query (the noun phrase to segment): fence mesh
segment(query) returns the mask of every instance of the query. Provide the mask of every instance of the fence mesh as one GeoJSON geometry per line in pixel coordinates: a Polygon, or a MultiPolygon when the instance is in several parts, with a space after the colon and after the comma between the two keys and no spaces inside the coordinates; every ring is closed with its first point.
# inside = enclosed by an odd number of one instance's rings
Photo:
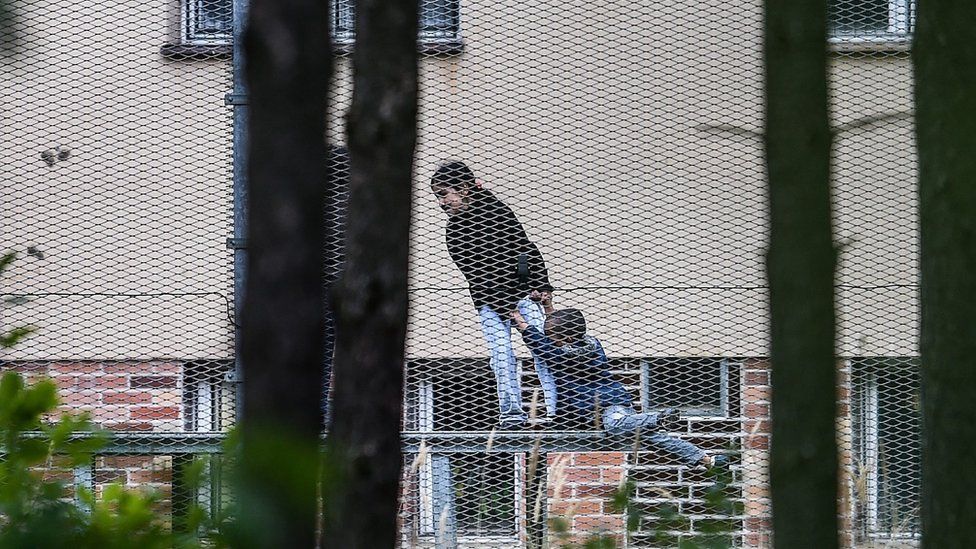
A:
{"type": "MultiPolygon", "coordinates": [[[[762,138],[761,3],[681,0],[634,2],[422,0],[420,13],[421,103],[415,182],[404,426],[404,477],[400,519],[403,547],[553,547],[602,532],[626,547],[670,546],[712,533],[739,547],[770,545],[768,320],[763,260],[767,230],[762,138]],[[614,491],[628,485],[636,523],[611,503],[614,491]],[[717,505],[715,469],[730,473],[717,505]]],[[[39,331],[4,354],[2,368],[57,381],[64,410],[90,412],[99,424],[117,433],[111,448],[71,475],[75,482],[97,487],[113,481],[162,490],[165,514],[180,514],[192,500],[214,509],[226,500],[217,465],[207,486],[190,489],[179,482],[181,468],[235,423],[234,328],[234,228],[233,109],[224,98],[233,89],[231,0],[70,5],[38,0],[9,0],[22,43],[0,71],[1,249],[20,253],[2,280],[2,328],[32,325],[39,331]]],[[[917,258],[910,48],[915,6],[910,0],[829,0],[829,67],[833,148],[834,229],[838,244],[838,424],[842,471],[840,511],[845,547],[909,546],[918,542],[919,456],[917,258]]],[[[336,71],[332,90],[331,169],[345,170],[343,115],[350,100],[356,5],[349,0],[333,0],[336,71]]],[[[327,219],[342,227],[341,192],[327,219]]]]}

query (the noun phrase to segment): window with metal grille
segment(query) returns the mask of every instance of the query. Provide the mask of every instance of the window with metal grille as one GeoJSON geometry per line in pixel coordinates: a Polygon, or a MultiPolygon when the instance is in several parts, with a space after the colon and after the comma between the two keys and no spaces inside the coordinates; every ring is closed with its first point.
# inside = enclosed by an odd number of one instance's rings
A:
{"type": "Polygon", "coordinates": [[[182,15],[183,23],[182,38],[184,42],[204,44],[211,43],[226,43],[230,41],[232,36],[232,0],[182,0],[182,15]]]}
{"type": "MultiPolygon", "coordinates": [[[[183,0],[184,41],[190,43],[198,43],[229,42],[232,34],[232,0],[183,0]]],[[[421,0],[418,39],[423,43],[434,43],[458,40],[460,23],[458,0],[421,0]]],[[[333,0],[332,8],[334,40],[340,44],[349,44],[354,41],[355,23],[355,0],[333,0]]]]}
{"type": "MultiPolygon", "coordinates": [[[[420,4],[419,29],[419,40],[423,43],[434,43],[446,41],[456,41],[459,37],[459,0],[422,0],[420,4]]],[[[355,0],[335,0],[333,7],[333,37],[337,43],[350,43],[354,41],[355,25],[355,0]]]]}
{"type": "Polygon", "coordinates": [[[855,496],[858,502],[861,533],[872,538],[900,538],[919,536],[920,468],[920,448],[919,367],[916,359],[874,358],[852,360],[852,412],[854,424],[854,445],[856,452],[855,496]]]}
{"type": "Polygon", "coordinates": [[[908,42],[914,25],[915,0],[828,0],[828,23],[831,40],[837,42],[876,42],[880,43],[899,42],[908,42]]]}
{"type": "MultiPolygon", "coordinates": [[[[479,543],[487,540],[514,539],[518,531],[519,503],[524,465],[523,455],[503,452],[485,453],[457,453],[433,455],[419,472],[417,501],[415,507],[418,511],[418,534],[423,537],[444,535],[437,530],[448,528],[469,543],[479,543]],[[450,514],[450,527],[446,525],[445,512],[450,514]]],[[[431,431],[464,431],[489,430],[495,425],[497,405],[490,389],[494,383],[487,363],[482,360],[418,360],[408,365],[405,410],[406,430],[431,431]]]]}
{"type": "Polygon", "coordinates": [[[727,416],[730,408],[729,402],[730,394],[730,369],[737,368],[729,359],[717,358],[654,358],[641,361],[642,395],[642,404],[645,410],[658,410],[662,408],[676,408],[686,415],[713,416],[727,416]]]}
{"type": "Polygon", "coordinates": [[[232,361],[195,361],[186,363],[184,367],[183,400],[184,416],[184,430],[196,432],[221,431],[230,426],[233,415],[233,407],[232,394],[227,385],[226,375],[233,367],[232,361]]]}

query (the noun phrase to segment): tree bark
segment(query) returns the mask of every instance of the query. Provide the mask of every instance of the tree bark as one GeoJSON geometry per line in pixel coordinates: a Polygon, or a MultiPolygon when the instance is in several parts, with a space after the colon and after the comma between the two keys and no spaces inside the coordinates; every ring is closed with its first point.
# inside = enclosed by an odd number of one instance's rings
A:
{"type": "Polygon", "coordinates": [[[968,0],[937,0],[919,3],[916,37],[912,54],[915,65],[915,87],[919,181],[921,296],[921,393],[923,425],[921,515],[924,547],[944,549],[971,547],[976,535],[976,499],[972,496],[976,481],[976,469],[972,464],[972,441],[976,439],[976,409],[972,401],[976,391],[976,322],[972,321],[976,300],[976,147],[976,45],[972,40],[971,23],[976,19],[976,4],[968,0]]]}
{"type": "Polygon", "coordinates": [[[332,421],[327,444],[326,475],[323,487],[325,513],[324,546],[339,549],[394,547],[397,536],[398,489],[401,473],[400,435],[407,305],[407,276],[413,156],[416,140],[417,94],[417,36],[418,4],[416,0],[362,0],[357,2],[357,31],[354,58],[354,94],[348,121],[348,146],[351,164],[345,266],[333,297],[337,331],[332,421]]]}
{"type": "Polygon", "coordinates": [[[826,8],[824,0],[765,0],[766,121],[765,144],[769,184],[770,240],[766,266],[770,289],[772,385],[772,439],[770,473],[774,536],[776,547],[829,549],[838,546],[837,522],[838,469],[835,427],[836,403],[834,288],[835,253],[832,243],[829,175],[830,149],[826,77],[826,8]]]}
{"type": "Polygon", "coordinates": [[[321,0],[252,0],[245,43],[249,108],[248,191],[248,256],[245,301],[242,317],[242,357],[244,369],[242,476],[239,526],[242,530],[240,544],[257,547],[314,547],[316,538],[317,492],[325,306],[324,253],[325,235],[324,210],[326,99],[331,67],[328,3],[321,0]]]}

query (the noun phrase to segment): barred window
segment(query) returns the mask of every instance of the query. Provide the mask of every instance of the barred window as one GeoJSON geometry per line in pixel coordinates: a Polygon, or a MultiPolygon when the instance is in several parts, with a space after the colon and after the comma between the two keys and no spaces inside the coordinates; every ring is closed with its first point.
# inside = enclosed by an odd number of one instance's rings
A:
{"type": "Polygon", "coordinates": [[[915,0],[828,0],[828,23],[831,40],[837,42],[870,42],[874,41],[882,43],[897,41],[908,41],[914,25],[915,0]]]}
{"type": "Polygon", "coordinates": [[[183,24],[182,37],[184,42],[191,43],[226,43],[231,40],[232,32],[232,0],[186,0],[182,1],[183,9],[183,24]]]}
{"type": "Polygon", "coordinates": [[[869,538],[910,538],[919,536],[921,425],[919,397],[920,382],[918,361],[910,358],[863,358],[852,361],[852,396],[851,409],[854,422],[854,447],[856,451],[855,495],[858,502],[858,521],[862,535],[869,538]]]}
{"type": "Polygon", "coordinates": [[[668,407],[679,409],[684,415],[703,416],[727,416],[730,409],[730,378],[737,378],[737,364],[725,358],[655,358],[643,360],[641,364],[642,406],[648,410],[657,410],[668,407]]]}
{"type": "MultiPolygon", "coordinates": [[[[525,457],[520,453],[493,452],[462,453],[432,454],[419,472],[412,506],[416,511],[415,533],[425,539],[444,536],[447,529],[451,535],[473,545],[488,543],[508,544],[516,541],[520,526],[519,521],[525,457]]],[[[405,415],[405,428],[423,432],[440,431],[487,430],[492,428],[495,417],[495,400],[486,388],[494,383],[487,363],[479,360],[420,360],[408,364],[405,415]]]]}
{"type": "Polygon", "coordinates": [[[227,373],[233,369],[233,361],[215,360],[213,361],[192,361],[184,364],[183,392],[184,430],[194,432],[204,432],[221,431],[228,427],[225,418],[233,416],[233,395],[226,382],[227,373]]]}
{"type": "MultiPolygon", "coordinates": [[[[232,36],[232,0],[183,0],[183,41],[190,43],[212,43],[229,42],[232,36]]],[[[426,43],[434,43],[458,40],[460,21],[458,0],[421,0],[419,30],[419,41],[426,43]]],[[[333,37],[337,43],[353,43],[355,28],[355,0],[333,0],[332,8],[333,26],[333,37]]]]}
{"type": "MultiPolygon", "coordinates": [[[[420,7],[419,32],[419,40],[425,43],[457,40],[459,36],[459,0],[421,0],[420,7]]],[[[333,32],[334,39],[340,43],[350,43],[354,40],[355,28],[355,0],[334,0],[333,9],[333,17],[334,21],[333,32]]]]}

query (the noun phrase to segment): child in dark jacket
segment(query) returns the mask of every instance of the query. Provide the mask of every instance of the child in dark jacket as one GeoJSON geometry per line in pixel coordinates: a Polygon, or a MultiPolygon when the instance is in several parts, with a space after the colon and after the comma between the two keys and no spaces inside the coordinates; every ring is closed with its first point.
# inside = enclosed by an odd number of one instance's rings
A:
{"type": "Polygon", "coordinates": [[[578,309],[563,309],[552,312],[545,321],[544,332],[527,323],[523,315],[517,311],[512,313],[513,321],[536,360],[545,362],[555,380],[559,419],[579,424],[591,424],[599,406],[603,429],[610,435],[623,435],[641,430],[641,439],[651,447],[672,454],[687,466],[702,465],[706,467],[727,465],[726,455],[710,456],[691,443],[666,435],[662,430],[678,419],[677,412],[670,408],[660,412],[637,412],[633,407],[630,396],[622,385],[611,376],[606,355],[598,339],[586,334],[585,318],[578,309]]]}

